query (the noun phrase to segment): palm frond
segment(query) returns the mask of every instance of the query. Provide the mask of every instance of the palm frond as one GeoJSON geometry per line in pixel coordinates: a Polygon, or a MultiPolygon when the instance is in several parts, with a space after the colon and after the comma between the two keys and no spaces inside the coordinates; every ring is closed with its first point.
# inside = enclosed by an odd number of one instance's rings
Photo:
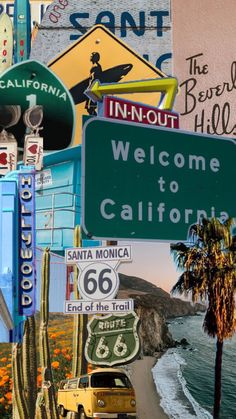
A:
{"type": "Polygon", "coordinates": [[[203,325],[204,329],[210,336],[215,337],[221,341],[226,338],[231,337],[235,331],[236,324],[235,305],[236,277],[236,236],[232,238],[231,231],[231,227],[233,223],[233,219],[228,219],[221,223],[217,218],[213,218],[209,219],[203,218],[199,224],[195,224],[190,227],[188,235],[188,242],[184,243],[180,242],[171,245],[170,249],[177,267],[183,271],[178,280],[171,290],[172,294],[176,293],[187,295],[191,295],[193,301],[208,301],[208,307],[203,325]]]}

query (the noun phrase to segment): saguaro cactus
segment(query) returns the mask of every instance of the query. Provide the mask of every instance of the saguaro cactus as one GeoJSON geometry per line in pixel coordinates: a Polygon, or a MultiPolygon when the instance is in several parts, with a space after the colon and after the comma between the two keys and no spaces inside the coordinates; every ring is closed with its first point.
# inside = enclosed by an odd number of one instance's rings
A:
{"type": "MultiPolygon", "coordinates": [[[[87,333],[87,329],[86,327],[88,319],[88,315],[76,314],[74,315],[73,330],[73,352],[72,371],[72,375],[75,377],[79,375],[83,374],[87,372],[87,362],[84,356],[84,349],[87,333]]],[[[74,247],[81,247],[82,243],[80,226],[76,226],[74,234],[74,247]]],[[[78,281],[78,269],[75,265],[74,270],[74,298],[79,300],[78,281]]]]}
{"type": "Polygon", "coordinates": [[[48,332],[49,303],[49,294],[50,272],[50,253],[48,248],[44,251],[42,263],[41,288],[40,313],[40,325],[39,340],[40,362],[42,369],[42,390],[37,399],[36,418],[59,419],[59,415],[57,411],[55,392],[53,381],[51,365],[49,345],[48,332]]]}
{"type": "Polygon", "coordinates": [[[36,351],[35,320],[34,315],[26,319],[24,327],[24,334],[22,348],[22,359],[23,381],[23,387],[27,406],[29,417],[29,419],[34,419],[35,413],[35,406],[37,395],[37,355],[36,351]]]}
{"type": "Polygon", "coordinates": [[[12,370],[13,380],[14,405],[13,408],[13,417],[17,419],[29,419],[29,412],[23,387],[22,361],[22,343],[17,343],[13,345],[12,358],[12,364],[13,372],[12,370]]]}
{"type": "Polygon", "coordinates": [[[35,413],[35,405],[37,394],[37,358],[36,353],[35,330],[35,319],[33,315],[25,320],[23,342],[21,343],[13,344],[13,392],[14,396],[13,409],[13,419],[34,419],[35,413]]]}

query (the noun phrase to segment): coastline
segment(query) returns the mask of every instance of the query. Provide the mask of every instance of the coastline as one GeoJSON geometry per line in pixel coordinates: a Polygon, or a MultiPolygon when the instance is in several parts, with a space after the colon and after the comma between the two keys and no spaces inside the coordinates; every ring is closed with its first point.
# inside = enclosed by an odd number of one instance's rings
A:
{"type": "Polygon", "coordinates": [[[165,413],[160,405],[160,397],[156,389],[151,370],[156,363],[158,358],[151,356],[144,356],[143,358],[135,361],[130,365],[130,370],[131,376],[130,378],[135,390],[137,407],[137,419],[145,419],[149,418],[162,419],[170,419],[165,413]]]}

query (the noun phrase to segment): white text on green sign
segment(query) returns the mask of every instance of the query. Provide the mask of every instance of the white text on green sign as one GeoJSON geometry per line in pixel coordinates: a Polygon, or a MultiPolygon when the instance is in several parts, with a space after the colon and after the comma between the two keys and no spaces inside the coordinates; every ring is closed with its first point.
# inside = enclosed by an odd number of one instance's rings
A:
{"type": "Polygon", "coordinates": [[[83,199],[82,207],[83,227],[87,235],[94,238],[118,239],[165,240],[185,240],[189,226],[197,221],[202,217],[218,217],[224,220],[229,216],[236,217],[236,205],[233,197],[235,192],[234,181],[236,173],[235,159],[236,155],[235,142],[229,139],[204,135],[193,134],[176,130],[146,127],[139,125],[97,119],[89,120],[86,124],[83,151],[83,199]]]}

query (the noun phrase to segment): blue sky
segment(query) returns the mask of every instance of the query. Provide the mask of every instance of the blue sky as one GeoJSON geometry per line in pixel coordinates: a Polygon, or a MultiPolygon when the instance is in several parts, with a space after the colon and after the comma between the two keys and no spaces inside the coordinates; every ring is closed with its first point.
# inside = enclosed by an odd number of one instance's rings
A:
{"type": "Polygon", "coordinates": [[[119,244],[127,244],[131,245],[132,251],[132,263],[126,262],[120,264],[118,271],[125,274],[140,277],[150,282],[151,282],[169,292],[172,287],[177,280],[179,275],[170,253],[170,243],[152,242],[136,242],[129,241],[125,242],[119,242],[119,244]]]}

